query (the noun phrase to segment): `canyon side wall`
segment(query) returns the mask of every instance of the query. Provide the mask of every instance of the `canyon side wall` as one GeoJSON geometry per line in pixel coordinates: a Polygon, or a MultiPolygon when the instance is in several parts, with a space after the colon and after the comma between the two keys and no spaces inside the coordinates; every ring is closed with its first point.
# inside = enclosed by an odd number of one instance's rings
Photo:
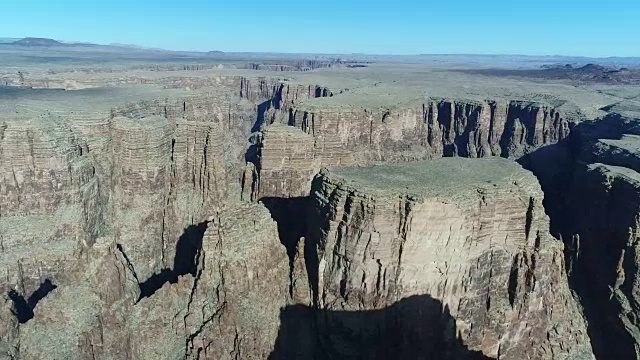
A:
{"type": "Polygon", "coordinates": [[[0,311],[0,351],[13,359],[46,359],[53,358],[86,359],[155,359],[160,358],[263,359],[271,352],[278,332],[280,309],[291,302],[291,272],[286,250],[279,241],[277,225],[264,205],[240,203],[239,183],[248,133],[256,120],[257,106],[274,95],[257,81],[247,85],[240,77],[233,82],[237,99],[208,92],[181,99],[139,102],[116,106],[108,113],[62,113],[38,117],[1,119],[0,126],[0,258],[2,297],[0,311]]]}
{"type": "Polygon", "coordinates": [[[514,101],[488,101],[484,102],[428,99],[424,102],[385,111],[360,109],[326,109],[307,111],[295,106],[289,106],[288,115],[275,116],[273,122],[286,124],[311,136],[313,140],[313,148],[307,142],[296,145],[305,155],[298,156],[294,153],[283,155],[280,149],[269,147],[270,138],[279,139],[282,128],[269,132],[266,125],[255,159],[249,159],[257,170],[254,179],[254,199],[266,196],[306,196],[307,192],[283,190],[282,182],[297,183],[303,179],[311,181],[306,167],[299,173],[282,174],[279,164],[271,160],[261,165],[261,158],[271,159],[286,156],[291,160],[306,161],[310,156],[321,166],[366,164],[376,161],[404,161],[456,156],[476,158],[495,156],[518,158],[540,147],[557,143],[568,136],[573,119],[565,116],[552,106],[514,101]],[[261,188],[263,182],[268,184],[261,188]]]}
{"type": "MultiPolygon", "coordinates": [[[[322,356],[357,359],[368,353],[371,358],[403,357],[468,358],[486,357],[504,359],[538,358],[593,358],[585,324],[577,302],[569,289],[564,269],[563,244],[549,235],[549,221],[542,206],[542,192],[535,178],[515,163],[502,159],[481,159],[442,158],[437,160],[365,167],[343,167],[324,170],[313,180],[311,200],[312,208],[302,241],[312,292],[312,302],[318,310],[309,314],[314,327],[308,330],[315,342],[298,335],[298,342],[306,345],[281,351],[293,358],[313,347],[322,356]],[[404,307],[418,309],[429,321],[410,321],[404,307]],[[367,313],[377,310],[384,316],[367,313]],[[367,320],[377,325],[367,326],[367,320]]],[[[302,308],[291,308],[292,313],[305,314],[302,308]]]]}
{"type": "Polygon", "coordinates": [[[552,232],[564,240],[567,269],[572,287],[580,298],[589,324],[589,332],[596,356],[603,359],[613,358],[640,359],[640,329],[637,319],[639,294],[636,285],[639,277],[638,268],[638,220],[640,215],[639,182],[640,159],[637,120],[616,115],[610,115],[601,120],[583,123],[575,127],[570,137],[557,145],[531,154],[520,161],[539,177],[546,195],[546,208],[552,219],[552,232]]]}
{"type": "MultiPolygon", "coordinates": [[[[568,133],[574,122],[549,105],[506,101],[473,101],[431,100],[390,110],[304,109],[304,101],[335,94],[325,87],[246,77],[165,77],[153,82],[169,88],[215,88],[192,96],[115,105],[109,112],[60,113],[0,120],[0,351],[11,359],[155,359],[166,358],[237,359],[436,357],[489,359],[552,358],[593,359],[588,331],[595,346],[623,349],[615,355],[632,356],[635,343],[635,154],[618,143],[593,143],[597,159],[581,158],[575,150],[592,144],[582,140],[577,148],[568,133]],[[569,246],[563,254],[563,245],[549,235],[549,221],[541,207],[543,196],[535,179],[509,160],[460,158],[508,157],[532,159],[536,153],[562,148],[576,185],[559,188],[565,199],[582,199],[575,226],[559,232],[569,246]],[[568,269],[590,317],[587,328],[563,270],[568,269]],[[377,161],[406,162],[389,168],[361,168],[377,161]],[[606,216],[593,210],[598,203],[608,205],[606,216]],[[591,290],[578,284],[593,277],[596,284],[591,290]],[[596,325],[605,333],[596,340],[592,334],[596,325]],[[605,316],[591,315],[592,309],[606,309],[605,316]],[[604,247],[597,239],[615,239],[604,247]]],[[[540,175],[545,191],[558,183],[556,174],[540,175]]],[[[539,162],[559,173],[566,174],[564,163],[539,162]]],[[[148,80],[128,78],[121,81],[134,84],[148,80]]],[[[64,86],[52,80],[42,87],[64,86]]],[[[632,136],[615,141],[636,142],[632,136]]]]}

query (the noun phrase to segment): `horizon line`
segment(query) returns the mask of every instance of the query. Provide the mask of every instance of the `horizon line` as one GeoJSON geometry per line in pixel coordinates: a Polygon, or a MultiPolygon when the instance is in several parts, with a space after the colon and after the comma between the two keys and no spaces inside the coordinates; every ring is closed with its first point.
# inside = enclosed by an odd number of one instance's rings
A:
{"type": "MultiPolygon", "coordinates": [[[[209,50],[180,50],[157,47],[135,44],[113,42],[108,44],[98,43],[87,41],[75,41],[56,39],[38,36],[26,36],[22,37],[0,36],[0,39],[15,40],[30,39],[42,39],[53,40],[69,46],[77,45],[131,48],[139,50],[148,50],[157,51],[207,54],[212,53],[235,54],[260,54],[283,55],[310,55],[333,56],[375,56],[398,57],[445,56],[492,56],[496,57],[501,56],[526,57],[571,58],[598,59],[640,59],[640,55],[627,56],[617,55],[601,56],[579,55],[557,54],[535,54],[513,53],[475,53],[463,52],[441,53],[404,53],[400,54],[388,53],[366,53],[358,52],[354,53],[326,52],[288,51],[283,52],[273,51],[226,51],[217,49],[209,50]]],[[[0,43],[0,45],[10,45],[13,43],[0,43]]]]}

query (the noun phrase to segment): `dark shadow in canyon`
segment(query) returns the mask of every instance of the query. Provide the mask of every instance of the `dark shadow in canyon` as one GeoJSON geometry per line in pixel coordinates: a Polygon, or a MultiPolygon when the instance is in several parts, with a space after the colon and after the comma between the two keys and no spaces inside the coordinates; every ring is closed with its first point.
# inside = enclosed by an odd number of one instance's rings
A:
{"type": "MultiPolygon", "coordinates": [[[[328,96],[328,92],[327,88],[319,87],[321,86],[316,86],[315,91],[315,98],[326,97],[328,96]]],[[[332,97],[332,94],[331,95],[332,97]]]]}
{"type": "Polygon", "coordinates": [[[58,287],[52,283],[50,279],[45,279],[35,291],[26,299],[15,290],[12,290],[7,294],[12,301],[14,306],[12,311],[20,323],[23,324],[30,320],[34,317],[34,310],[37,304],[50,293],[58,287]]]}
{"type": "Polygon", "coordinates": [[[272,109],[276,110],[276,111],[280,109],[282,98],[282,93],[284,89],[284,85],[281,84],[274,94],[273,98],[267,100],[257,105],[257,111],[256,120],[253,125],[251,130],[252,134],[254,132],[261,131],[264,123],[266,119],[265,115],[268,111],[272,109]]]}
{"type": "MultiPolygon", "coordinates": [[[[294,262],[298,251],[297,247],[301,239],[304,238],[304,259],[308,278],[314,298],[317,293],[318,265],[316,246],[308,238],[308,227],[307,218],[309,215],[311,197],[306,197],[294,197],[290,198],[270,197],[261,198],[260,200],[270,212],[272,218],[277,224],[278,232],[280,241],[286,249],[289,260],[290,272],[290,278],[293,274],[294,262]]],[[[293,286],[293,278],[290,279],[290,286],[293,286]]],[[[290,288],[290,292],[293,293],[293,288],[290,288]]]]}
{"type": "MultiPolygon", "coordinates": [[[[584,122],[572,127],[569,137],[555,144],[540,148],[518,160],[523,167],[533,172],[540,182],[544,195],[544,207],[551,220],[550,228],[552,235],[565,241],[565,262],[570,286],[578,296],[588,323],[587,329],[596,359],[636,359],[635,341],[625,325],[622,314],[628,311],[612,294],[615,288],[620,255],[627,248],[628,228],[633,225],[635,213],[634,209],[624,209],[612,213],[612,209],[624,208],[624,195],[610,193],[612,189],[606,190],[606,184],[588,183],[594,179],[587,177],[587,164],[597,162],[608,163],[610,159],[601,158],[591,153],[588,145],[599,139],[620,139],[624,133],[640,134],[638,123],[613,115],[594,122],[584,122]]],[[[624,265],[636,266],[636,259],[625,259],[624,265]]],[[[625,273],[635,274],[637,269],[624,269],[625,273]]],[[[626,292],[624,283],[618,291],[626,292]]]]}
{"type": "Polygon", "coordinates": [[[300,238],[305,237],[307,231],[306,214],[308,210],[310,198],[306,197],[280,198],[282,197],[266,197],[259,199],[270,212],[272,219],[276,221],[280,240],[287,250],[290,260],[296,254],[296,247],[300,238]]]}
{"type": "Polygon", "coordinates": [[[150,297],[166,283],[176,284],[180,276],[190,275],[196,278],[199,258],[201,253],[204,234],[207,229],[208,222],[203,222],[196,225],[191,225],[186,228],[176,244],[176,249],[174,259],[173,268],[167,268],[163,269],[158,273],[156,273],[143,282],[139,282],[140,292],[140,296],[138,302],[144,298],[150,297]]]}
{"type": "Polygon", "coordinates": [[[407,360],[430,359],[452,359],[487,360],[492,359],[479,352],[468,349],[457,336],[455,320],[450,314],[448,307],[427,295],[422,295],[405,298],[384,309],[368,311],[335,311],[321,310],[301,305],[291,305],[281,310],[279,334],[268,360],[305,359],[401,359],[407,360]]]}
{"type": "Polygon", "coordinates": [[[245,162],[249,162],[253,163],[257,168],[259,166],[260,150],[262,145],[259,133],[253,133],[249,138],[249,145],[245,153],[244,158],[245,162]]]}
{"type": "Polygon", "coordinates": [[[265,114],[272,106],[272,102],[273,102],[270,98],[270,100],[265,101],[257,105],[257,112],[256,119],[251,129],[251,132],[257,132],[262,130],[262,126],[265,120],[265,114]]]}

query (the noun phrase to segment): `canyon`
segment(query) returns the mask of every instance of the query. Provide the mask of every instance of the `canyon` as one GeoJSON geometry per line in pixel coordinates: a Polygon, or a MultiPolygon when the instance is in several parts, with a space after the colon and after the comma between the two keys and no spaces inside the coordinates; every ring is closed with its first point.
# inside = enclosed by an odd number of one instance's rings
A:
{"type": "MultiPolygon", "coordinates": [[[[419,64],[347,59],[274,59],[217,62],[215,53],[180,61],[124,63],[114,57],[108,64],[8,63],[0,67],[0,300],[0,359],[640,359],[638,241],[640,214],[640,91],[625,83],[583,84],[572,79],[530,80],[419,64]]],[[[79,56],[70,45],[63,47],[70,56],[79,56]]]]}

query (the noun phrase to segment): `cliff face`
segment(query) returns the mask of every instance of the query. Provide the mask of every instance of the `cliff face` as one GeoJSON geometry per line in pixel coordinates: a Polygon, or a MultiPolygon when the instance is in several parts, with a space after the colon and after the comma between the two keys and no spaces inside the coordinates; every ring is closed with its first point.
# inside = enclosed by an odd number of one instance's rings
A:
{"type": "Polygon", "coordinates": [[[247,199],[258,199],[266,197],[299,197],[308,195],[312,178],[320,169],[324,165],[346,165],[354,163],[353,156],[329,148],[315,149],[315,138],[292,127],[275,123],[269,126],[263,131],[254,148],[252,156],[252,161],[245,170],[244,178],[243,197],[247,199]]]}
{"type": "Polygon", "coordinates": [[[269,131],[270,125],[265,128],[254,165],[245,176],[253,179],[254,187],[263,189],[252,194],[255,199],[264,196],[306,196],[308,192],[301,185],[312,180],[308,170],[282,173],[280,161],[310,164],[309,159],[313,159],[316,171],[322,166],[337,166],[369,163],[373,161],[403,161],[455,156],[476,158],[494,156],[518,158],[544,145],[554,144],[568,136],[570,120],[550,106],[512,101],[488,101],[483,103],[445,100],[432,100],[413,106],[407,106],[387,111],[377,111],[343,109],[310,111],[296,109],[295,102],[287,100],[282,107],[289,116],[282,116],[283,111],[270,116],[274,122],[284,123],[309,135],[313,142],[312,148],[309,141],[293,140],[305,138],[301,134],[295,135],[295,130],[287,130],[290,140],[286,146],[304,150],[289,153],[283,148],[271,145],[280,141],[285,130],[280,127],[269,131]],[[276,187],[273,182],[296,184],[296,192],[276,187]],[[269,159],[262,165],[262,158],[269,159]]]}
{"type": "MultiPolygon", "coordinates": [[[[264,131],[262,140],[259,146],[257,157],[258,173],[260,177],[255,183],[259,188],[252,188],[252,199],[282,195],[286,197],[305,196],[308,192],[311,177],[320,170],[320,163],[315,159],[312,137],[288,126],[275,124],[270,126],[264,131]]],[[[245,179],[255,175],[246,173],[245,179]]]]}
{"type": "Polygon", "coordinates": [[[147,117],[139,119],[115,118],[112,123],[112,133],[113,163],[111,178],[112,184],[111,189],[114,241],[130,253],[133,262],[147,265],[138,270],[144,279],[162,268],[163,250],[163,242],[157,239],[163,239],[163,218],[167,195],[165,191],[170,181],[170,164],[169,160],[172,139],[167,119],[160,117],[147,117]]]}
{"type": "Polygon", "coordinates": [[[86,143],[73,134],[58,118],[43,118],[30,121],[6,121],[0,125],[0,247],[0,263],[4,264],[3,283],[12,283],[22,292],[32,293],[37,290],[42,280],[41,273],[47,273],[53,280],[64,275],[66,264],[64,259],[67,254],[75,252],[94,243],[103,224],[102,213],[98,200],[99,185],[86,143]]]}
{"type": "MultiPolygon", "coordinates": [[[[312,200],[316,206],[309,223],[308,252],[317,252],[317,276],[310,270],[310,279],[317,277],[315,301],[321,311],[358,311],[384,308],[405,297],[427,294],[440,301],[455,320],[453,338],[442,338],[443,344],[451,344],[458,338],[469,348],[494,358],[506,359],[537,358],[592,358],[584,321],[568,287],[564,269],[562,243],[549,235],[549,223],[542,207],[542,192],[534,177],[507,160],[440,159],[431,161],[357,168],[343,168],[321,173],[312,184],[312,200]]],[[[330,349],[342,349],[339,355],[353,358],[360,351],[364,351],[362,342],[344,340],[341,330],[346,324],[327,322],[323,330],[330,349]]],[[[396,351],[410,353],[411,349],[400,346],[396,351]]],[[[442,358],[453,354],[431,353],[442,358]]],[[[395,342],[394,333],[384,341],[395,342]]]]}
{"type": "Polygon", "coordinates": [[[98,203],[99,185],[86,142],[78,138],[60,119],[53,117],[45,117],[24,121],[4,121],[0,127],[0,266],[3,270],[0,286],[2,290],[2,307],[0,311],[0,346],[3,355],[18,357],[22,328],[20,324],[32,318],[34,308],[42,298],[58,284],[74,276],[78,261],[83,249],[94,245],[104,223],[101,208],[98,203]]]}
{"type": "Polygon", "coordinates": [[[499,155],[506,157],[518,157],[542,145],[555,143],[569,135],[569,119],[565,119],[559,112],[550,106],[512,101],[501,101],[473,102],[442,100],[429,100],[415,106],[380,112],[371,112],[364,110],[323,110],[315,112],[297,111],[288,122],[317,138],[321,146],[329,142],[338,142],[349,152],[361,147],[366,150],[364,156],[371,160],[386,160],[420,158],[439,156],[483,157],[499,155]]]}

